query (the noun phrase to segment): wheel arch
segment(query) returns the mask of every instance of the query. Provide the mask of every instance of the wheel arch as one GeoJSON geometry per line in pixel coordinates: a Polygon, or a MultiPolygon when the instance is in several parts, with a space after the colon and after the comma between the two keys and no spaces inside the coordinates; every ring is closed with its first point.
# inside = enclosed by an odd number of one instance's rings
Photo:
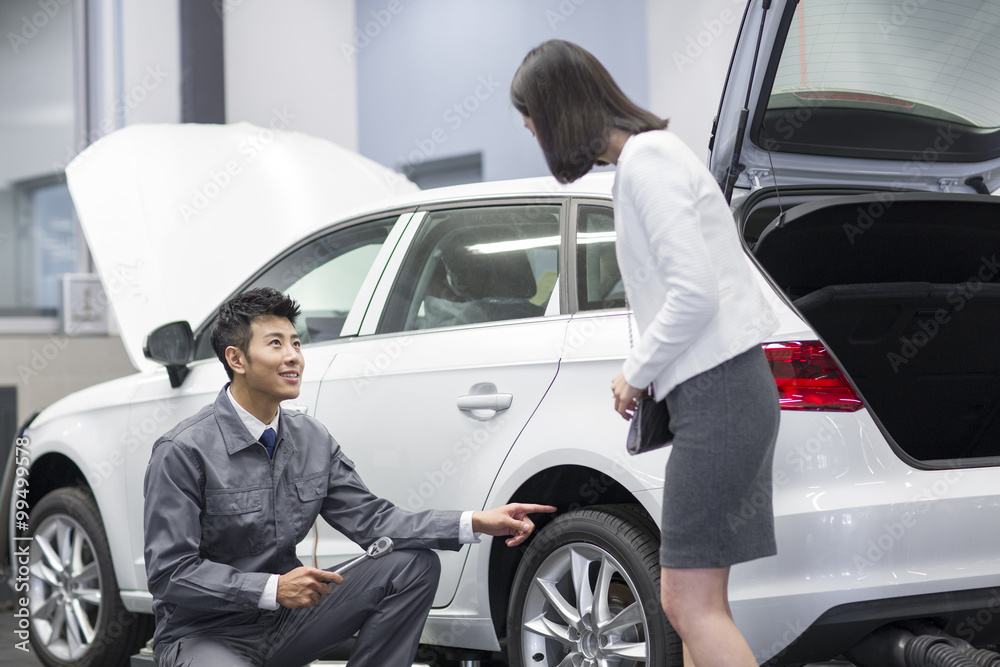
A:
{"type": "Polygon", "coordinates": [[[34,508],[38,501],[49,493],[59,488],[68,487],[76,487],[86,491],[93,497],[94,493],[81,469],[67,455],[57,452],[48,452],[34,461],[30,469],[29,478],[30,482],[28,498],[30,508],[34,508]]]}
{"type": "MultiPolygon", "coordinates": [[[[56,489],[68,487],[79,488],[94,496],[93,492],[82,471],[67,455],[57,452],[48,452],[31,462],[29,469],[27,495],[28,509],[30,513],[41,499],[56,489]]],[[[2,520],[7,529],[3,532],[7,537],[7,544],[4,550],[6,557],[2,565],[5,570],[9,570],[11,566],[10,556],[13,552],[13,539],[15,531],[10,523],[12,495],[14,491],[12,466],[8,462],[8,473],[3,490],[4,496],[2,505],[4,509],[2,520]]]]}
{"type": "Polygon", "coordinates": [[[532,516],[537,528],[531,539],[514,549],[508,548],[502,540],[494,539],[490,550],[488,590],[489,608],[495,631],[502,644],[506,633],[506,621],[511,585],[518,567],[529,544],[542,529],[557,516],[579,509],[598,505],[621,504],[634,506],[651,522],[655,525],[653,518],[635,495],[607,473],[585,466],[567,464],[546,469],[538,472],[523,482],[511,495],[507,502],[521,502],[553,505],[559,509],[554,515],[541,514],[532,516]]]}

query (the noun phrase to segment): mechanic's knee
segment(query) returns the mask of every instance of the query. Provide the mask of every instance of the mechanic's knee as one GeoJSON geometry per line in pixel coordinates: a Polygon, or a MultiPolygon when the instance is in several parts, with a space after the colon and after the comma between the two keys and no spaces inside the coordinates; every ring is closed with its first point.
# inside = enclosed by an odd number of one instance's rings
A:
{"type": "Polygon", "coordinates": [[[394,552],[384,557],[386,564],[394,568],[393,585],[398,590],[413,588],[422,588],[431,591],[435,591],[440,577],[441,567],[438,555],[433,551],[425,549],[407,549],[394,552]]]}
{"type": "Polygon", "coordinates": [[[440,578],[441,566],[439,556],[435,551],[426,549],[413,550],[414,558],[413,565],[425,573],[423,577],[431,583],[435,588],[440,578]]]}

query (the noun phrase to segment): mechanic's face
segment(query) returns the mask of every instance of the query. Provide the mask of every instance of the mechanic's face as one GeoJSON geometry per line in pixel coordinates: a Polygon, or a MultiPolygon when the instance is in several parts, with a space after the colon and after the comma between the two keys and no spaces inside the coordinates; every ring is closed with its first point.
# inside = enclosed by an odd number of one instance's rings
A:
{"type": "Polygon", "coordinates": [[[301,377],[304,367],[304,360],[301,353],[299,337],[290,321],[286,318],[274,316],[265,316],[254,319],[252,326],[253,335],[248,348],[248,355],[239,354],[241,363],[233,368],[235,374],[240,374],[247,391],[278,402],[296,397],[300,394],[301,377]]]}

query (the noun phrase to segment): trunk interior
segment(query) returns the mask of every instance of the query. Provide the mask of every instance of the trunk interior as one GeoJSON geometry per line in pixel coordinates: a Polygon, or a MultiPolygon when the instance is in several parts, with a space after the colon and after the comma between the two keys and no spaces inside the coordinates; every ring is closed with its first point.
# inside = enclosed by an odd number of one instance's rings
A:
{"type": "Polygon", "coordinates": [[[833,352],[862,395],[864,402],[904,452],[920,461],[970,465],[974,460],[1000,456],[1000,200],[982,195],[884,192],[850,196],[782,196],[783,213],[774,198],[757,197],[744,203],[743,235],[756,258],[833,352]]]}

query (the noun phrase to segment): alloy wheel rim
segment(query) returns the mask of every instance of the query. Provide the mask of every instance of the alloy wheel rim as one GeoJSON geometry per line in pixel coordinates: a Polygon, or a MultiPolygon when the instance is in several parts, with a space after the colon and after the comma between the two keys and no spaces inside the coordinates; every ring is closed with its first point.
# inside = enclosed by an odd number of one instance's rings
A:
{"type": "Polygon", "coordinates": [[[522,642],[524,662],[549,667],[624,667],[650,663],[650,649],[643,605],[634,582],[620,563],[607,551],[595,545],[579,543],[561,547],[547,557],[537,571],[526,596],[522,616],[522,642]]]}
{"type": "Polygon", "coordinates": [[[45,518],[36,531],[30,548],[30,574],[29,605],[33,634],[52,656],[67,662],[79,659],[92,645],[100,619],[102,603],[100,569],[91,538],[78,522],[68,516],[60,514],[45,518]]]}

